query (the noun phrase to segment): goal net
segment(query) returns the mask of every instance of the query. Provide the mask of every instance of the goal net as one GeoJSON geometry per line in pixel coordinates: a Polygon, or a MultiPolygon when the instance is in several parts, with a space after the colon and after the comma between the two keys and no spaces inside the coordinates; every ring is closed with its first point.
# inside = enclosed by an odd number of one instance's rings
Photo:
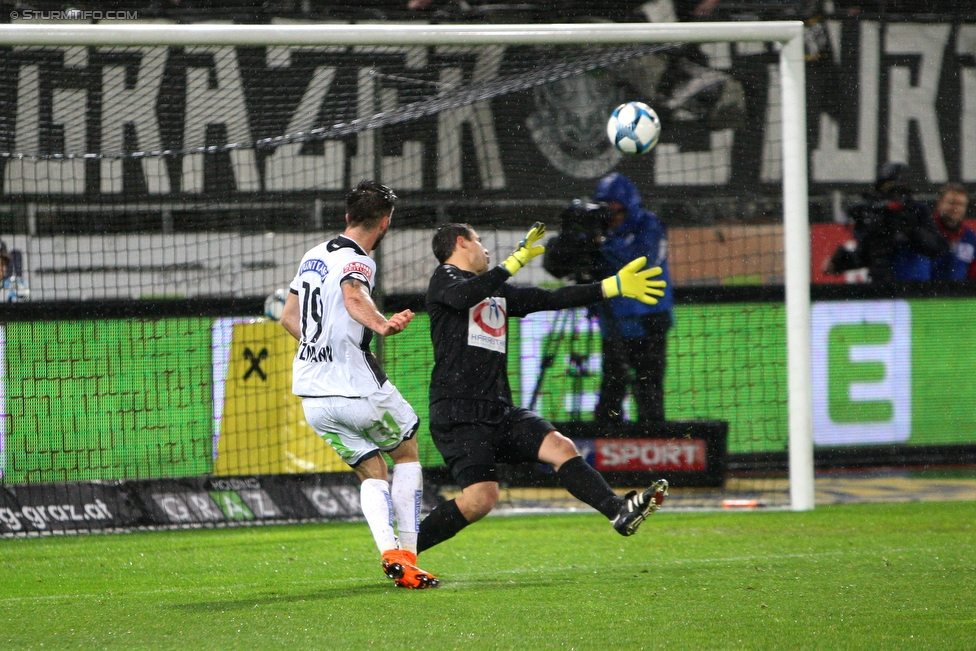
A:
{"type": "MultiPolygon", "coordinates": [[[[323,443],[310,435],[289,385],[294,342],[261,314],[266,297],[288,285],[305,250],[343,230],[345,193],[362,179],[379,179],[400,196],[390,233],[375,254],[379,270],[377,300],[387,312],[411,307],[419,314],[407,332],[378,343],[377,352],[392,380],[420,414],[422,461],[434,477],[443,463],[426,432],[427,388],[432,359],[423,295],[436,262],[429,248],[439,224],[464,221],[475,226],[495,260],[503,258],[536,220],[555,233],[573,225],[564,218],[573,199],[588,199],[600,177],[617,170],[632,179],[669,231],[668,251],[676,302],[667,351],[666,414],[673,430],[629,430],[606,442],[592,415],[601,379],[599,324],[586,309],[537,314],[510,325],[509,378],[515,400],[572,431],[600,469],[633,481],[650,471],[674,477],[674,505],[715,506],[729,499],[802,509],[813,506],[808,377],[809,281],[802,26],[798,23],[455,26],[133,25],[1,29],[3,83],[0,87],[0,235],[9,254],[8,304],[2,329],[4,417],[0,421],[0,473],[7,488],[49,483],[322,473],[346,469],[323,443]],[[663,125],[660,144],[646,156],[624,157],[606,139],[606,119],[618,103],[639,99],[656,109],[663,125]],[[707,472],[723,470],[705,489],[681,481],[707,472]]],[[[553,287],[575,281],[548,273],[538,259],[511,281],[553,287]]],[[[637,418],[632,398],[627,397],[625,419],[637,418]]]]}

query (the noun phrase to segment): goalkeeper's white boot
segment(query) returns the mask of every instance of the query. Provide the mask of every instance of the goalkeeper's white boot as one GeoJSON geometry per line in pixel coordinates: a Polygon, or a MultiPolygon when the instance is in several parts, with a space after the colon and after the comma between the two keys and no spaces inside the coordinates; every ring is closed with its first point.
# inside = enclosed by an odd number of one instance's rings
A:
{"type": "Polygon", "coordinates": [[[668,493],[668,482],[662,479],[657,481],[650,487],[641,493],[632,491],[625,496],[624,502],[617,515],[612,521],[612,525],[621,535],[628,536],[633,535],[644,520],[659,509],[668,493]]]}

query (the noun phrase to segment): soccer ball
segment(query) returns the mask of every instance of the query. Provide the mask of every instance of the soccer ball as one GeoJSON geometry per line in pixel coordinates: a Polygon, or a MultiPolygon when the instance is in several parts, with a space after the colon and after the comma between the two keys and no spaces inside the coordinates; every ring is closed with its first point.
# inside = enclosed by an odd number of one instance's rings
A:
{"type": "Polygon", "coordinates": [[[266,298],[264,306],[265,316],[275,321],[280,321],[287,296],[288,291],[284,288],[280,288],[266,298]]]}
{"type": "Polygon", "coordinates": [[[621,105],[614,110],[607,124],[607,130],[608,136],[615,148],[625,154],[632,155],[644,154],[653,149],[658,142],[660,134],[660,121],[655,111],[644,103],[633,101],[621,105]]]}

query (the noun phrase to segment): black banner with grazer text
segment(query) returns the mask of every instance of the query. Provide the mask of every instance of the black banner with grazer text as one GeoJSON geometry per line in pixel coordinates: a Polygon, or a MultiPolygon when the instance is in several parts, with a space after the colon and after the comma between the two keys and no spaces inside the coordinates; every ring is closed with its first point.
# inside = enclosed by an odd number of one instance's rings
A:
{"type": "MultiPolygon", "coordinates": [[[[776,198],[781,194],[778,55],[772,44],[720,43],[666,50],[525,87],[518,80],[534,73],[529,61],[556,69],[560,56],[529,47],[241,48],[5,48],[0,63],[0,164],[5,199],[111,203],[153,198],[341,195],[364,176],[379,178],[405,196],[515,201],[586,195],[600,176],[617,169],[659,197],[714,196],[747,191],[776,198]],[[648,156],[625,157],[611,147],[605,133],[606,118],[617,104],[630,99],[647,100],[660,114],[664,125],[660,145],[648,156]],[[408,121],[411,106],[421,106],[456,93],[459,104],[408,121]],[[517,90],[471,103],[477,86],[517,90]],[[295,134],[339,134],[303,143],[295,134]],[[385,126],[356,132],[357,120],[385,126]]],[[[807,91],[811,194],[831,187],[872,183],[879,165],[887,161],[908,162],[916,190],[931,191],[947,181],[976,182],[976,25],[963,23],[828,20],[811,27],[807,91]]]]}

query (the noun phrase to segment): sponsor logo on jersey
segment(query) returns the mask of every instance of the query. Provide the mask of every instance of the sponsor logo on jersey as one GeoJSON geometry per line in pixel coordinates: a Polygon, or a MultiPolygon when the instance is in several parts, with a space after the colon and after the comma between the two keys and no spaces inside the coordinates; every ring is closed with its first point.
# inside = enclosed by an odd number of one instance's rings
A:
{"type": "Polygon", "coordinates": [[[484,300],[469,310],[469,326],[468,345],[503,353],[506,351],[507,326],[506,321],[507,313],[506,298],[491,297],[484,300]]]}
{"type": "Polygon", "coordinates": [[[307,272],[313,272],[319,275],[323,281],[329,272],[327,264],[323,260],[317,259],[310,259],[303,262],[299,270],[299,276],[307,272]]]}
{"type": "Polygon", "coordinates": [[[367,282],[371,282],[372,278],[372,270],[367,264],[353,261],[346,264],[343,268],[342,273],[342,278],[350,274],[357,274],[362,276],[367,282]]]}

